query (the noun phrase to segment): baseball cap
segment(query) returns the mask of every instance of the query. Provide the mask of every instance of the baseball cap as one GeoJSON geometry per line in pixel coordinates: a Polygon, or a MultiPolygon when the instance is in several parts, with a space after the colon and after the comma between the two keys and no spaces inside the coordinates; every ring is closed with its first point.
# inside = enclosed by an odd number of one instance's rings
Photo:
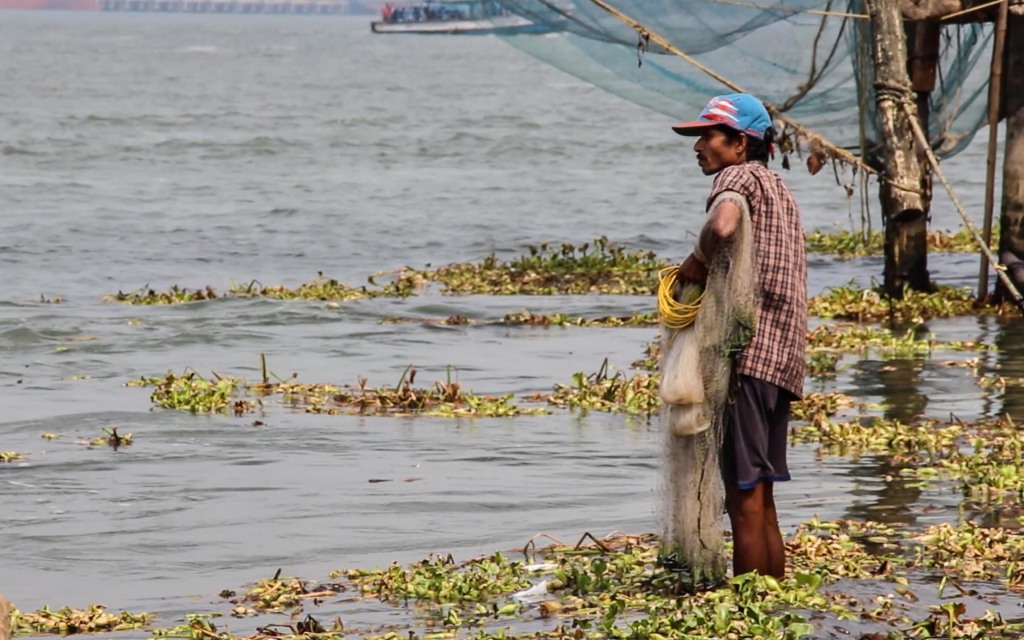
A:
{"type": "Polygon", "coordinates": [[[672,127],[676,133],[686,136],[699,136],[705,128],[717,125],[724,125],[753,137],[763,139],[767,129],[772,126],[772,118],[762,103],[752,95],[743,93],[714,96],[703,109],[696,120],[678,123],[672,127]]]}

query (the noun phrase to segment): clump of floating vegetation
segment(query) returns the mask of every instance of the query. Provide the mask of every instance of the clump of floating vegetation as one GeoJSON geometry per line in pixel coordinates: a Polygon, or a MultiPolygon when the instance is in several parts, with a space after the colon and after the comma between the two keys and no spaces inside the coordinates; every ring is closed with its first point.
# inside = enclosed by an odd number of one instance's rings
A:
{"type": "Polygon", "coordinates": [[[622,371],[611,373],[608,361],[606,358],[598,371],[589,375],[582,372],[575,373],[571,384],[555,384],[554,393],[549,395],[535,394],[528,398],[535,400],[545,400],[552,405],[578,410],[584,413],[589,411],[618,412],[634,415],[650,416],[660,409],[661,401],[658,393],[659,381],[658,376],[640,373],[629,376],[622,371]]]}
{"type": "Polygon", "coordinates": [[[637,312],[624,316],[608,316],[589,318],[561,313],[541,314],[523,310],[506,314],[499,320],[475,320],[459,315],[438,319],[419,319],[404,317],[392,317],[382,320],[383,324],[416,323],[450,326],[483,325],[561,327],[640,327],[657,326],[658,320],[656,312],[637,312]]]}
{"type": "Polygon", "coordinates": [[[878,288],[862,288],[854,282],[846,286],[829,288],[827,292],[808,299],[808,309],[811,316],[867,322],[890,321],[919,324],[930,318],[941,318],[982,313],[1006,315],[1016,313],[1011,304],[978,307],[973,294],[969,288],[938,286],[933,293],[905,290],[903,297],[898,299],[885,296],[878,288]]]}
{"type": "Polygon", "coordinates": [[[501,595],[514,593],[530,586],[528,572],[522,563],[510,562],[501,552],[457,564],[451,556],[430,556],[405,568],[395,563],[383,569],[354,569],[332,572],[329,576],[333,579],[344,577],[353,583],[364,596],[371,596],[385,602],[399,603],[409,600],[414,600],[439,604],[452,603],[481,602],[501,595]]]}
{"type": "Polygon", "coordinates": [[[155,386],[150,399],[158,406],[197,413],[226,413],[230,411],[239,416],[251,412],[267,397],[278,397],[287,406],[310,413],[380,415],[410,415],[456,417],[507,417],[525,414],[547,413],[543,407],[521,408],[515,404],[513,393],[497,396],[482,396],[464,390],[458,381],[452,379],[450,369],[447,381],[438,381],[428,388],[414,386],[417,370],[409,366],[393,387],[369,387],[367,377],[360,377],[356,385],[311,384],[299,382],[296,377],[270,382],[265,365],[262,381],[251,383],[238,378],[215,375],[208,380],[190,368],[180,375],[170,372],[162,377],[141,378],[128,382],[130,386],[155,386]]]}
{"type": "Polygon", "coordinates": [[[935,480],[958,483],[963,494],[974,506],[987,510],[998,506],[1007,516],[1014,509],[1024,513],[1024,432],[1009,418],[966,423],[954,417],[945,422],[924,417],[908,422],[872,416],[861,416],[851,420],[831,420],[839,411],[852,405],[851,401],[831,396],[809,393],[802,403],[793,405],[793,417],[804,422],[791,428],[790,441],[819,443],[825,452],[835,455],[884,455],[895,473],[924,483],[935,480]]]}
{"type": "Polygon", "coordinates": [[[302,601],[315,600],[336,595],[339,589],[333,585],[319,585],[292,577],[282,577],[279,569],[272,578],[259,580],[240,597],[233,591],[223,590],[220,595],[236,606],[232,613],[235,617],[270,612],[280,612],[301,608],[302,601]]]}
{"type": "Polygon", "coordinates": [[[131,433],[123,434],[119,434],[116,427],[103,428],[103,435],[87,440],[86,443],[91,446],[108,446],[116,450],[120,447],[125,446],[130,446],[133,441],[133,437],[131,433]]]}
{"type": "Polygon", "coordinates": [[[7,463],[11,462],[24,460],[24,456],[18,452],[14,451],[0,451],[0,463],[7,463]]]}
{"type": "MultiPolygon", "coordinates": [[[[884,231],[873,231],[866,233],[838,230],[834,232],[825,232],[817,231],[806,234],[806,244],[808,252],[827,254],[843,259],[868,256],[882,256],[884,251],[884,231]]],[[[929,231],[927,235],[928,248],[930,252],[963,253],[977,252],[978,248],[970,231],[966,229],[961,229],[955,232],[943,231],[929,231]]],[[[998,242],[997,233],[993,239],[993,245],[998,242]]]]}
{"type": "MultiPolygon", "coordinates": [[[[931,336],[921,334],[913,329],[908,329],[900,336],[889,329],[855,324],[839,324],[827,323],[808,331],[807,340],[808,351],[827,350],[849,353],[863,353],[869,350],[877,350],[890,357],[910,357],[925,354],[938,345],[931,336]]],[[[952,348],[960,348],[961,344],[957,343],[952,348]]]]}
{"type": "Polygon", "coordinates": [[[255,280],[243,285],[232,285],[230,292],[233,297],[258,297],[291,300],[347,301],[357,299],[379,297],[407,297],[415,291],[409,284],[396,281],[387,283],[382,287],[372,289],[365,286],[352,287],[332,278],[326,278],[322,272],[318,272],[317,276],[312,282],[304,283],[293,289],[281,285],[265,286],[255,280]]]}
{"type": "Polygon", "coordinates": [[[392,387],[367,387],[367,377],[360,377],[357,385],[305,384],[292,380],[260,386],[254,389],[264,395],[280,395],[285,403],[308,412],[332,414],[347,413],[386,415],[415,415],[453,417],[508,417],[523,414],[546,413],[543,408],[520,408],[515,404],[513,394],[498,396],[481,396],[465,391],[457,380],[452,380],[450,370],[447,381],[436,381],[431,387],[415,387],[416,368],[410,366],[403,373],[397,384],[392,387]]]}
{"type": "Polygon", "coordinates": [[[93,604],[85,609],[75,609],[67,606],[53,612],[49,607],[33,612],[22,612],[15,609],[11,615],[11,630],[14,635],[58,634],[63,635],[116,632],[141,628],[153,620],[154,616],[147,613],[136,614],[128,612],[108,613],[103,605],[93,604]]]}
{"type": "Polygon", "coordinates": [[[215,299],[219,297],[215,290],[209,286],[204,289],[190,289],[174,284],[166,291],[157,291],[146,286],[134,291],[126,292],[119,291],[115,294],[104,296],[104,299],[134,305],[159,305],[180,304],[215,299]]]}
{"type": "Polygon", "coordinates": [[[401,289],[415,289],[427,282],[441,283],[444,294],[536,295],[597,293],[634,295],[652,293],[657,285],[657,272],[667,265],[651,251],[631,251],[602,237],[581,245],[544,243],[528,247],[528,253],[509,261],[501,260],[492,254],[478,263],[457,263],[433,269],[406,269],[397,273],[395,282],[402,283],[401,289]]]}
{"type": "Polygon", "coordinates": [[[190,289],[174,285],[166,291],[156,291],[146,286],[135,291],[104,296],[108,300],[129,304],[142,305],[180,304],[226,297],[233,298],[269,298],[287,300],[313,300],[338,302],[377,297],[405,297],[411,295],[414,291],[410,283],[399,281],[391,282],[379,287],[371,280],[372,287],[352,287],[319,272],[314,280],[292,288],[281,285],[264,285],[255,280],[242,285],[232,283],[227,294],[220,295],[210,285],[203,289],[190,289]]]}
{"type": "Polygon", "coordinates": [[[198,413],[214,413],[225,412],[230,406],[239,415],[247,412],[252,407],[248,401],[234,398],[235,394],[243,383],[235,377],[224,377],[214,373],[210,379],[206,378],[192,369],[186,369],[180,376],[172,371],[161,377],[144,377],[128,382],[128,386],[154,387],[151,397],[152,402],[160,407],[198,413]]]}

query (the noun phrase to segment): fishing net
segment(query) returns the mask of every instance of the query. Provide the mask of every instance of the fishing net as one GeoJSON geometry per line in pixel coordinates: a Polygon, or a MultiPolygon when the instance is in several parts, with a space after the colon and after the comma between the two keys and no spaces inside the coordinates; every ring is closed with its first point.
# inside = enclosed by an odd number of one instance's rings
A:
{"type": "MultiPolygon", "coordinates": [[[[883,138],[875,106],[871,44],[872,32],[863,0],[791,0],[751,2],[744,0],[610,0],[610,4],[713,70],[839,146],[873,161],[883,138]]],[[[548,36],[504,36],[506,41],[529,54],[626,99],[676,118],[693,118],[710,96],[732,91],[685,60],[639,39],[637,31],[589,0],[502,0],[503,6],[524,17],[560,31],[548,36]]],[[[941,24],[936,83],[928,99],[928,135],[939,157],[948,157],[962,150],[985,123],[992,28],[989,24],[941,24]]]]}
{"type": "Polygon", "coordinates": [[[663,545],[666,557],[674,558],[694,586],[718,584],[725,576],[722,527],[724,496],[719,461],[724,425],[724,410],[729,399],[733,358],[752,338],[755,326],[757,286],[750,215],[745,198],[731,192],[724,192],[711,204],[712,209],[721,201],[727,199],[739,205],[742,215],[739,227],[731,239],[718,250],[710,266],[703,297],[693,325],[680,330],[662,329],[661,375],[679,379],[685,389],[683,394],[662,393],[670,399],[703,399],[699,403],[676,404],[667,401],[663,406],[662,417],[666,439],[663,479],[663,545]],[[674,340],[689,339],[697,355],[681,353],[672,356],[674,340]],[[693,385],[701,387],[701,394],[693,394],[693,385]]]}

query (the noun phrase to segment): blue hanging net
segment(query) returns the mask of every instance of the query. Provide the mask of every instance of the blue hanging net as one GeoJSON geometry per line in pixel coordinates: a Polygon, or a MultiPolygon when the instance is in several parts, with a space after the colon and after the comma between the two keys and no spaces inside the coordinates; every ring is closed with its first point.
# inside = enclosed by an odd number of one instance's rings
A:
{"type": "MultiPolygon", "coordinates": [[[[612,6],[669,42],[714,72],[780,109],[789,117],[833,143],[865,158],[870,165],[882,139],[873,90],[872,31],[863,0],[790,0],[757,2],[744,0],[610,0],[612,6]]],[[[506,35],[505,41],[539,59],[628,100],[676,118],[693,118],[710,96],[732,91],[690,62],[641,39],[637,30],[589,0],[500,0],[510,11],[557,31],[546,36],[506,35]]],[[[950,157],[966,147],[976,132],[985,125],[992,28],[989,24],[941,24],[936,84],[928,99],[928,133],[933,148],[940,157],[950,157]]]]}

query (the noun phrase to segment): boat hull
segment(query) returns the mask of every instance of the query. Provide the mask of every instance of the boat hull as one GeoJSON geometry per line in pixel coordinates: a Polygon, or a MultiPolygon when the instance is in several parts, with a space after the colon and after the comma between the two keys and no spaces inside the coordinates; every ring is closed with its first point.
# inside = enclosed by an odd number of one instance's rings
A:
{"type": "Polygon", "coordinates": [[[476,20],[472,19],[435,21],[420,21],[398,22],[375,21],[371,23],[371,31],[380,34],[426,34],[449,35],[509,35],[531,33],[546,33],[553,30],[549,25],[537,24],[519,16],[497,16],[492,18],[476,20]]]}

